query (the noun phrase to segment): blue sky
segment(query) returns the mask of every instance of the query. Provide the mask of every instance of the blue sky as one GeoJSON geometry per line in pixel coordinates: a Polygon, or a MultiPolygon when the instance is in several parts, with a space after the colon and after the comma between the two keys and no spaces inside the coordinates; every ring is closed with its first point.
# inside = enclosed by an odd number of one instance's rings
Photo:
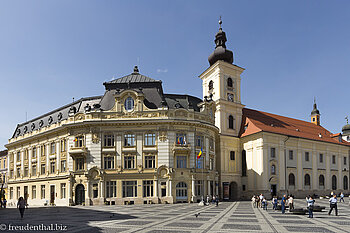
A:
{"type": "Polygon", "coordinates": [[[350,1],[268,1],[163,1],[88,1],[29,1],[25,1],[0,1],[0,79],[1,83],[0,150],[9,141],[17,124],[38,116],[68,103],[74,98],[102,95],[104,91],[103,82],[129,74],[135,64],[139,65],[141,73],[152,78],[162,80],[165,93],[181,93],[202,97],[201,80],[197,77],[209,66],[207,58],[214,48],[214,36],[218,29],[218,18],[222,14],[223,28],[228,38],[227,47],[234,52],[234,63],[246,69],[242,76],[242,103],[252,108],[308,121],[315,95],[321,115],[321,124],[333,133],[340,132],[345,122],[344,117],[350,114],[349,102],[350,72],[350,1]]]}

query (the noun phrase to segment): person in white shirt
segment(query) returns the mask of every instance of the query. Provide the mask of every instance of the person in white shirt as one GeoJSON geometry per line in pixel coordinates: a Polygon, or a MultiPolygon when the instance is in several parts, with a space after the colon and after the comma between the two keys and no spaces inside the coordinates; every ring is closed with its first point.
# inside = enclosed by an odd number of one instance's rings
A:
{"type": "Polygon", "coordinates": [[[338,216],[337,202],[337,198],[335,193],[332,198],[331,196],[330,200],[329,198],[330,205],[330,209],[328,213],[329,216],[334,208],[335,210],[335,215],[338,216]]]}

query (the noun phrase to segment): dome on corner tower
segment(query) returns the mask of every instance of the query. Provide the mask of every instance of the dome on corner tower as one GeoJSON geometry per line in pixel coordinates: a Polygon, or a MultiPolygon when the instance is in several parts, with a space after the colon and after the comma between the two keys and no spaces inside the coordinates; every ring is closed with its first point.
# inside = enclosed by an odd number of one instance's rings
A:
{"type": "Polygon", "coordinates": [[[216,33],[215,38],[215,42],[216,46],[214,51],[208,58],[208,59],[210,66],[214,64],[216,61],[221,60],[222,60],[231,64],[233,63],[233,52],[227,49],[226,48],[225,42],[227,41],[225,32],[223,31],[221,27],[222,21],[220,20],[219,22],[220,26],[219,31],[216,33]]]}

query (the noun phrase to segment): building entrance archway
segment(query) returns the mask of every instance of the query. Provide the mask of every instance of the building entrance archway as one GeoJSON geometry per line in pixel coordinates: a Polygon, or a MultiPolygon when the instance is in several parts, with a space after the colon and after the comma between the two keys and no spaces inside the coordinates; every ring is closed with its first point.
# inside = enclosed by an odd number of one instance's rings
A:
{"type": "Polygon", "coordinates": [[[82,205],[85,200],[85,190],[84,185],[80,184],[79,183],[76,187],[75,192],[75,204],[78,205],[82,205]]]}

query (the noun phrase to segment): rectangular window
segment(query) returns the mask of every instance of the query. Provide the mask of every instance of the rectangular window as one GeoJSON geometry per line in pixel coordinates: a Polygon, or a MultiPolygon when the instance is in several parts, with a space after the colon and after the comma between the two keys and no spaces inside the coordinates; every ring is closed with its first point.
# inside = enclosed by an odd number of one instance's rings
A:
{"type": "Polygon", "coordinates": [[[123,197],[137,197],[137,181],[123,181],[122,183],[123,193],[123,197]]]}
{"type": "Polygon", "coordinates": [[[41,164],[41,175],[44,175],[46,171],[46,165],[45,164],[41,164]]]}
{"type": "Polygon", "coordinates": [[[41,185],[41,199],[45,199],[45,185],[41,185]]]}
{"type": "Polygon", "coordinates": [[[17,167],[17,177],[19,178],[21,174],[20,169],[20,167],[17,167]]]}
{"type": "Polygon", "coordinates": [[[98,184],[93,184],[93,198],[98,198],[98,184]]]}
{"type": "Polygon", "coordinates": [[[309,160],[309,152],[305,152],[305,161],[308,162],[309,160]]]}
{"type": "Polygon", "coordinates": [[[214,166],[214,160],[215,159],[211,158],[209,160],[209,170],[213,170],[214,166]]]}
{"type": "Polygon", "coordinates": [[[56,163],[55,161],[50,161],[50,173],[53,174],[55,173],[55,169],[56,163]]]}
{"type": "Polygon", "coordinates": [[[84,158],[76,158],[76,171],[79,171],[84,170],[84,158]]]}
{"type": "Polygon", "coordinates": [[[37,149],[38,148],[34,147],[32,149],[32,157],[33,159],[37,157],[37,149]]]}
{"type": "Polygon", "coordinates": [[[61,199],[67,198],[66,197],[66,183],[61,183],[61,191],[60,189],[61,193],[61,199]]]}
{"type": "Polygon", "coordinates": [[[198,159],[196,159],[197,164],[197,168],[204,168],[204,156],[203,155],[198,159]]]}
{"type": "Polygon", "coordinates": [[[293,154],[293,150],[289,150],[289,160],[293,160],[293,156],[294,158],[293,154]]]}
{"type": "Polygon", "coordinates": [[[195,194],[196,196],[200,196],[203,195],[203,190],[204,192],[203,187],[203,181],[201,180],[196,180],[195,183],[195,194]]]}
{"type": "Polygon", "coordinates": [[[176,156],[177,160],[176,158],[177,165],[177,168],[187,168],[187,156],[178,156],[180,155],[176,156]]]}
{"type": "Polygon", "coordinates": [[[75,137],[74,141],[75,143],[75,147],[83,147],[84,145],[84,136],[79,136],[75,137]]]}
{"type": "Polygon", "coordinates": [[[145,168],[148,169],[155,168],[155,156],[151,156],[147,155],[149,156],[145,156],[145,168]]]}
{"type": "Polygon", "coordinates": [[[13,199],[13,187],[10,187],[10,199],[13,199]]]}
{"type": "Polygon", "coordinates": [[[36,187],[34,184],[32,187],[32,199],[36,199],[36,187]]]}
{"type": "Polygon", "coordinates": [[[235,160],[235,151],[230,151],[230,160],[235,160]]]}
{"type": "Polygon", "coordinates": [[[204,145],[204,137],[199,135],[197,135],[196,138],[196,147],[198,147],[202,148],[204,145]]]}
{"type": "Polygon", "coordinates": [[[21,152],[17,152],[17,162],[21,161],[21,152]]]}
{"type": "Polygon", "coordinates": [[[24,154],[24,160],[28,160],[28,153],[29,153],[28,149],[25,149],[24,154]]]}
{"type": "Polygon", "coordinates": [[[332,155],[332,164],[336,164],[336,156],[334,155],[332,155]]]}
{"type": "Polygon", "coordinates": [[[176,133],[176,144],[179,145],[186,145],[187,143],[186,138],[186,134],[184,133],[176,133]]]}
{"type": "Polygon", "coordinates": [[[104,169],[114,169],[114,157],[104,157],[104,169]]]}
{"type": "Polygon", "coordinates": [[[270,156],[271,158],[275,158],[276,156],[276,148],[270,148],[270,156]]]}
{"type": "Polygon", "coordinates": [[[114,147],[115,143],[114,136],[113,134],[109,134],[107,135],[108,134],[104,135],[104,147],[114,147]]]}
{"type": "Polygon", "coordinates": [[[214,150],[214,142],[213,138],[209,138],[209,148],[210,150],[214,150]]]}
{"type": "Polygon", "coordinates": [[[66,139],[62,139],[60,142],[60,150],[61,152],[65,152],[67,148],[66,141],[66,139]]]}
{"type": "Polygon", "coordinates": [[[36,176],[37,170],[37,165],[36,164],[32,164],[32,176],[36,176]]]}
{"type": "Polygon", "coordinates": [[[53,141],[50,145],[50,152],[51,156],[52,154],[56,154],[56,143],[54,142],[53,141]]]}
{"type": "Polygon", "coordinates": [[[153,197],[154,188],[153,187],[153,181],[151,180],[146,180],[148,181],[143,181],[143,197],[153,197]]]}
{"type": "Polygon", "coordinates": [[[347,165],[347,157],[344,157],[344,161],[343,159],[344,165],[347,165]]]}
{"type": "Polygon", "coordinates": [[[21,187],[17,187],[17,200],[18,200],[20,196],[21,198],[20,188],[21,187]]]}
{"type": "Polygon", "coordinates": [[[41,157],[47,156],[46,155],[46,145],[41,145],[41,157]]]}
{"type": "Polygon", "coordinates": [[[66,160],[61,160],[61,172],[65,172],[66,170],[66,160]]]}
{"type": "Polygon", "coordinates": [[[155,144],[156,140],[156,136],[155,133],[147,133],[145,134],[145,138],[144,145],[147,146],[155,146],[156,142],[155,144]]]}
{"type": "Polygon", "coordinates": [[[319,162],[322,163],[323,163],[323,154],[319,154],[319,162]]]}
{"type": "Polygon", "coordinates": [[[124,156],[124,169],[134,169],[135,167],[135,156],[124,156]]]}
{"type": "Polygon", "coordinates": [[[124,146],[128,146],[130,147],[135,146],[135,135],[133,134],[125,134],[124,137],[124,146]]]}
{"type": "Polygon", "coordinates": [[[28,177],[28,167],[24,167],[24,175],[23,173],[24,177],[28,177]]]}

